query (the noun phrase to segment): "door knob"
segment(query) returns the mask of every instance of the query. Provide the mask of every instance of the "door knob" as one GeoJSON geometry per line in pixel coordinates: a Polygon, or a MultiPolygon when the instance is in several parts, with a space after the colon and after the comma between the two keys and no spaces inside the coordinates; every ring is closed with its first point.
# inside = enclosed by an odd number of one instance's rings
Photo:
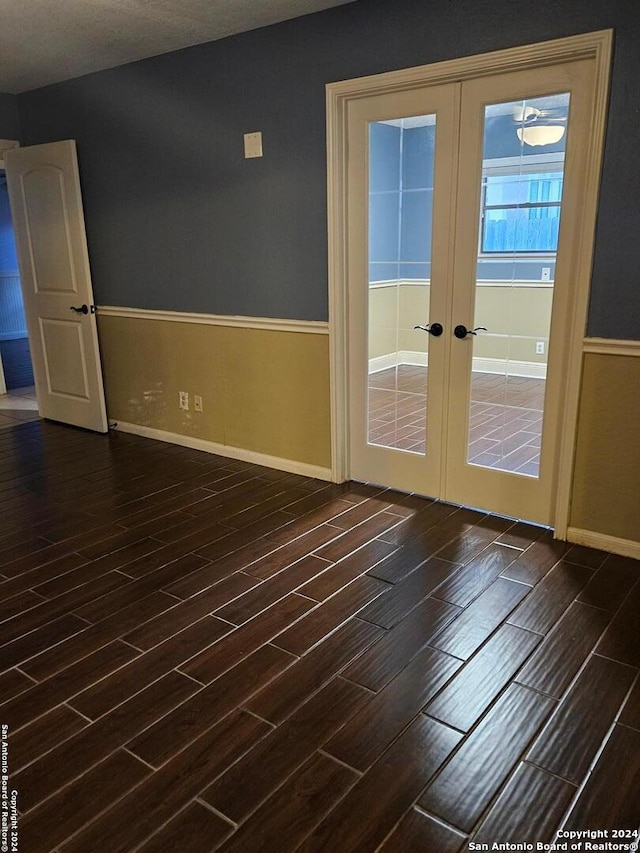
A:
{"type": "Polygon", "coordinates": [[[479,330],[487,331],[486,327],[477,327],[472,330],[468,330],[465,326],[461,324],[456,326],[454,330],[454,335],[460,339],[464,339],[468,335],[476,335],[479,330]]]}
{"type": "Polygon", "coordinates": [[[419,329],[427,332],[432,335],[436,337],[442,335],[443,331],[443,326],[439,323],[431,323],[433,324],[422,325],[418,325],[414,326],[414,329],[419,329]]]}

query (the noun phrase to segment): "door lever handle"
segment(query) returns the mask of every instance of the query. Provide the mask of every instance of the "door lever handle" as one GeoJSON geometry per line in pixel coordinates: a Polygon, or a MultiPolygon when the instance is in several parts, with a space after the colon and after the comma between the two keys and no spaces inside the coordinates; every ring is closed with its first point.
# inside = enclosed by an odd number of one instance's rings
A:
{"type": "Polygon", "coordinates": [[[436,337],[442,335],[443,331],[443,326],[439,323],[431,323],[433,324],[422,325],[418,325],[414,326],[414,329],[419,329],[427,332],[432,335],[436,337]]]}
{"type": "Polygon", "coordinates": [[[90,308],[85,304],[81,305],[83,306],[78,307],[74,306],[70,306],[70,310],[74,311],[76,313],[80,313],[86,315],[90,313],[95,314],[95,306],[92,305],[90,308]]]}
{"type": "Polygon", "coordinates": [[[472,330],[468,330],[465,326],[461,324],[456,326],[454,330],[454,335],[459,339],[464,339],[468,335],[476,335],[479,330],[487,331],[486,327],[477,327],[472,330]]]}

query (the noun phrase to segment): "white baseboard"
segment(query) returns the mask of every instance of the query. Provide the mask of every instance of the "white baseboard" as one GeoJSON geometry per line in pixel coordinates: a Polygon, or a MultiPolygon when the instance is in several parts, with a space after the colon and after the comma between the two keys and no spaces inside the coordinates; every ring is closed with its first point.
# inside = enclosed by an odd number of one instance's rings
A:
{"type": "Polygon", "coordinates": [[[567,540],[573,543],[597,549],[640,560],[640,542],[630,540],[571,527],[567,529],[567,540]]]}
{"type": "Polygon", "coordinates": [[[391,353],[389,354],[369,359],[368,367],[369,375],[397,366],[400,362],[398,361],[396,353],[391,353]]]}
{"type": "MultiPolygon", "coordinates": [[[[502,359],[482,358],[474,357],[472,367],[475,372],[531,378],[546,379],[547,364],[532,362],[517,361],[502,359]]],[[[423,366],[428,366],[428,353],[416,351],[399,351],[374,358],[369,360],[369,375],[378,372],[400,365],[423,366]]]]}
{"type": "Polygon", "coordinates": [[[369,375],[394,367],[401,365],[409,365],[426,367],[428,364],[428,353],[416,351],[400,351],[373,358],[369,360],[369,375]]]}
{"type": "Polygon", "coordinates": [[[547,367],[544,363],[517,361],[502,359],[485,358],[473,357],[473,370],[477,372],[530,378],[546,379],[547,367]]]}
{"type": "Polygon", "coordinates": [[[428,353],[419,351],[399,351],[398,356],[398,364],[428,367],[428,353]]]}
{"type": "Polygon", "coordinates": [[[229,458],[308,477],[328,481],[332,480],[331,469],[293,460],[273,456],[254,451],[234,447],[190,436],[170,432],[146,426],[117,421],[114,428],[119,431],[186,447],[229,458]]]}

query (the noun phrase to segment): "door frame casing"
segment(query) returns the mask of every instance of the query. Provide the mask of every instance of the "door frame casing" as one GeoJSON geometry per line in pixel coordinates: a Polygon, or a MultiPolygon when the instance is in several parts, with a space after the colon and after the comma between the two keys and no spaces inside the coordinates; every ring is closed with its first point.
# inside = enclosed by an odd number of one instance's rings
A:
{"type": "Polygon", "coordinates": [[[565,538],[568,526],[582,363],[582,348],[586,325],[606,118],[613,37],[613,30],[605,30],[570,37],[329,84],[326,89],[329,318],[332,452],[332,478],[337,482],[348,480],[350,473],[349,448],[348,320],[347,118],[349,103],[357,99],[422,87],[529,69],[582,59],[595,61],[595,74],[592,130],[588,144],[579,250],[577,254],[569,338],[567,367],[564,386],[564,403],[560,417],[553,527],[558,538],[565,538]]]}

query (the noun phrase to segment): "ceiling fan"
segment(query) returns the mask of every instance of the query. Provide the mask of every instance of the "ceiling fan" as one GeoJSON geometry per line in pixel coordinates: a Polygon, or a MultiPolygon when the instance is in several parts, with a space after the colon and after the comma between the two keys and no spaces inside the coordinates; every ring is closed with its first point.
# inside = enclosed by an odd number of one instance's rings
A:
{"type": "Polygon", "coordinates": [[[514,106],[512,113],[514,122],[517,124],[516,133],[522,143],[532,146],[542,146],[559,142],[565,134],[567,118],[562,109],[549,109],[541,110],[532,106],[523,104],[514,106]]]}

